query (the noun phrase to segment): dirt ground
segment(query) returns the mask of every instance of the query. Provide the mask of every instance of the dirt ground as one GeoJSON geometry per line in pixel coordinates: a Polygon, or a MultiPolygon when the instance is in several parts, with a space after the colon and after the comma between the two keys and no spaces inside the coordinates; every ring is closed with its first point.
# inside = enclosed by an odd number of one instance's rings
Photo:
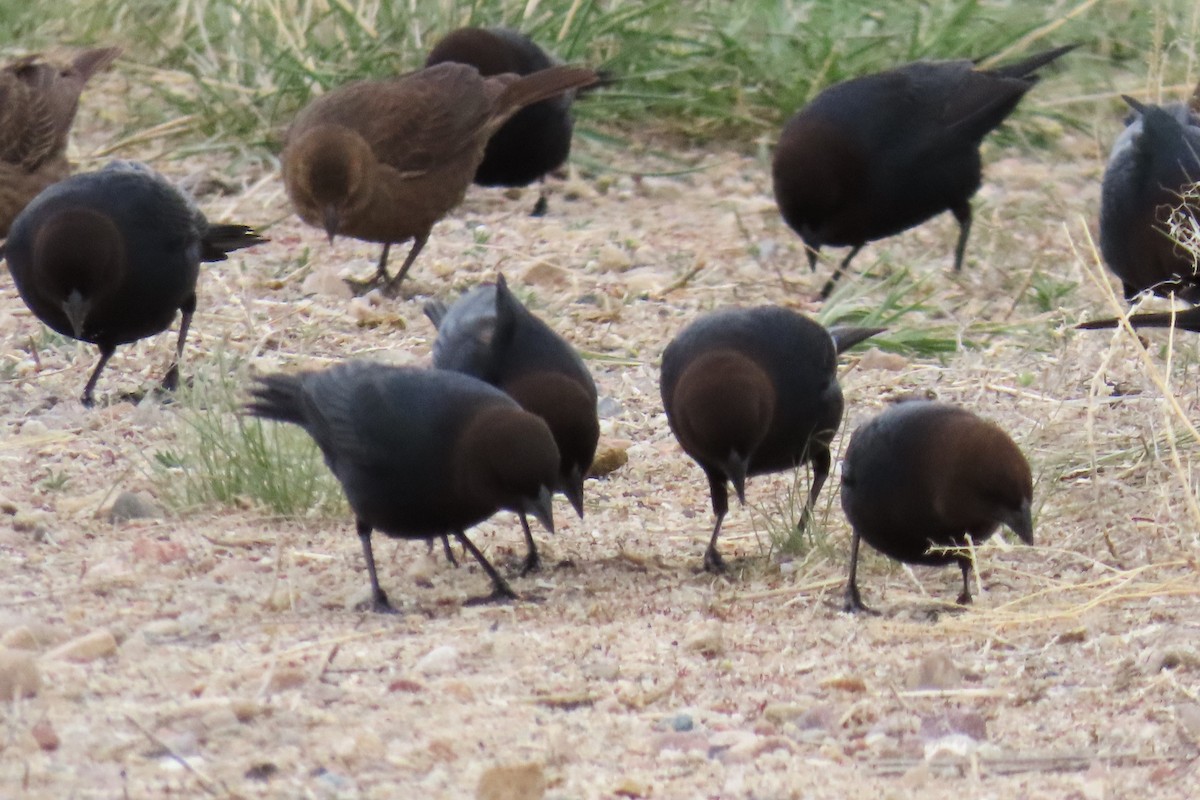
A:
{"type": "MultiPolygon", "coordinates": [[[[628,464],[588,486],[584,520],[556,500],[557,535],[538,534],[547,569],[512,583],[524,600],[504,605],[464,606],[489,586],[473,563],[454,569],[420,542],[375,540],[383,584],[402,613],[389,617],[356,611],[368,584],[351,518],[277,519],[256,508],[219,508],[110,523],[107,510],[121,491],[164,498],[148,464],[181,436],[180,405],[119,402],[118,394],[152,384],[166,367],[175,331],[119,350],[98,384],[99,407],[87,411],[77,401],[96,351],[46,337],[0,270],[0,683],[38,676],[40,690],[0,710],[0,797],[19,797],[507,798],[750,798],[851,797],[1100,798],[1200,796],[1200,593],[1195,446],[1127,337],[1072,331],[1068,324],[1107,309],[1089,273],[1084,231],[1095,217],[1104,146],[1065,131],[1053,156],[990,148],[964,273],[949,272],[955,229],[948,217],[863,250],[856,271],[909,269],[936,289],[932,311],[906,316],[904,324],[967,330],[983,320],[1011,329],[944,356],[888,356],[867,348],[841,359],[847,412],[835,446],[900,393],[930,392],[1002,423],[1034,465],[1037,547],[990,542],[978,552],[981,591],[970,611],[953,611],[957,569],[901,569],[868,552],[859,573],[864,598],[884,613],[872,619],[838,612],[850,537],[831,477],[817,514],[822,545],[803,555],[771,552],[769,530],[793,485],[791,474],[751,479],[748,507],[731,509],[720,542],[733,574],[718,579],[698,569],[712,521],[705,480],[672,440],[659,404],[658,359],[667,340],[698,313],[727,304],[781,303],[806,310],[832,264],[812,276],[771,200],[768,161],[722,151],[682,155],[704,169],[683,176],[636,179],[621,173],[551,182],[550,215],[528,218],[534,196],[477,189],[436,231],[411,274],[412,299],[373,303],[342,296],[338,272],[370,273],[377,247],[343,238],[332,247],[290,215],[276,174],[252,171],[231,181],[218,164],[156,159],[158,168],[193,187],[210,218],[263,225],[272,243],[205,267],[183,374],[211,380],[222,352],[262,370],[320,365],[355,355],[426,364],[433,335],[420,304],[503,272],[555,328],[586,352],[602,396],[604,447],[627,451],[628,464]],[[1066,285],[1043,312],[1029,297],[1066,285]]],[[[1166,370],[1163,332],[1146,337],[1186,418],[1198,417],[1196,342],[1180,341],[1166,370]]],[[[524,551],[516,518],[502,513],[470,535],[510,575],[524,551]]],[[[76,148],[85,155],[104,145],[100,121],[85,122],[76,148]]],[[[879,278],[856,279],[868,303],[879,278]]]]}

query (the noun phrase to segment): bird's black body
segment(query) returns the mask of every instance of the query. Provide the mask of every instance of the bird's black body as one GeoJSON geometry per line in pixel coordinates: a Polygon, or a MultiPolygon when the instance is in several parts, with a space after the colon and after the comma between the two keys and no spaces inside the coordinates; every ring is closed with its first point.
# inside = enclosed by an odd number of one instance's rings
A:
{"type": "Polygon", "coordinates": [[[1126,127],[1114,144],[1102,183],[1099,233],[1102,257],[1112,272],[1121,280],[1127,299],[1146,289],[1163,296],[1173,293],[1192,304],[1200,302],[1200,278],[1197,274],[1195,255],[1174,242],[1168,234],[1170,217],[1176,208],[1194,217],[1200,212],[1194,200],[1185,203],[1184,193],[1200,179],[1200,116],[1178,103],[1161,106],[1139,103],[1126,97],[1133,109],[1126,127]]]}
{"type": "Polygon", "coordinates": [[[852,436],[843,467],[842,505],[853,529],[851,575],[846,594],[846,610],[864,610],[855,579],[859,538],[886,556],[906,563],[938,565],[958,562],[963,572],[964,589],[959,602],[971,601],[967,578],[971,561],[961,553],[931,552],[931,547],[953,548],[966,546],[966,534],[977,544],[991,536],[1002,523],[1013,529],[1023,540],[1032,543],[1031,511],[1032,481],[1028,463],[1012,440],[1000,428],[959,407],[924,401],[907,401],[891,408],[858,428],[852,436]]]}
{"type": "MultiPolygon", "coordinates": [[[[390,367],[370,362],[349,362],[324,371],[269,375],[260,379],[248,408],[252,415],[300,425],[314,438],[344,490],[357,519],[378,608],[387,608],[386,597],[378,587],[370,549],[370,534],[374,529],[398,538],[424,538],[455,533],[473,553],[478,553],[461,532],[503,509],[533,513],[550,526],[548,504],[557,469],[558,454],[545,423],[522,410],[505,393],[471,377],[445,371],[390,367]]],[[[511,590],[478,554],[500,594],[511,595],[511,590]]]]}
{"type": "Polygon", "coordinates": [[[953,213],[961,228],[955,254],[955,269],[960,269],[972,219],[970,200],[981,184],[980,141],[1004,120],[1038,79],[1034,72],[1073,48],[1069,46],[1041,53],[1016,63],[983,70],[970,61],[918,62],[839,83],[825,89],[786,123],[776,148],[772,171],[775,196],[784,220],[804,240],[812,266],[823,245],[852,248],[821,293],[825,296],[862,245],[909,229],[946,210],[953,213]]]}
{"type": "MultiPolygon", "coordinates": [[[[581,517],[583,513],[583,482],[594,457],[599,435],[596,386],[581,358],[566,341],[520,303],[501,275],[496,284],[485,284],[470,290],[449,307],[431,301],[424,310],[439,330],[432,353],[435,366],[473,376],[503,390],[528,411],[541,417],[548,424],[560,453],[560,465],[557,489],[565,494],[581,517]]],[[[530,536],[526,570],[536,568],[538,561],[536,549],[530,536]]]]}
{"type": "MultiPolygon", "coordinates": [[[[169,327],[178,311],[183,313],[176,362],[182,349],[196,302],[196,285],[201,261],[223,261],[230,251],[265,241],[243,225],[211,225],[187,197],[146,166],[130,162],[114,162],[101,171],[76,175],[49,187],[29,204],[15,220],[5,246],[5,255],[22,299],[39,319],[61,334],[100,346],[102,357],[84,392],[84,403],[91,403],[95,382],[115,347],[159,333],[169,327]]],[[[171,389],[177,380],[177,365],[173,365],[164,382],[171,389]]]]}
{"type": "Polygon", "coordinates": [[[809,462],[813,468],[813,481],[805,511],[806,519],[830,471],[829,445],[843,414],[843,396],[835,374],[837,353],[875,333],[879,329],[844,329],[835,336],[817,323],[780,306],[716,311],[693,322],[672,340],[663,354],[660,390],[668,422],[680,445],[706,472],[717,522],[705,558],[705,569],[720,571],[723,566],[715,545],[722,520],[728,509],[728,482],[744,500],[744,479],[749,476],[787,470],[809,462]]]}

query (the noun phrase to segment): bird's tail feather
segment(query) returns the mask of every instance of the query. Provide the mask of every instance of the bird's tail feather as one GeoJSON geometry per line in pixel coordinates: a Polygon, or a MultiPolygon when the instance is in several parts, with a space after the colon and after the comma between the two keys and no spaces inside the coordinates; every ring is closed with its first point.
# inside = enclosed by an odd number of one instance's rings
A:
{"type": "Polygon", "coordinates": [[[874,327],[835,326],[828,331],[834,342],[836,353],[840,355],[853,346],[886,330],[886,328],[874,327]]]}
{"type": "Polygon", "coordinates": [[[228,253],[239,249],[270,241],[258,235],[251,227],[235,224],[211,225],[202,241],[201,261],[212,262],[226,260],[228,253]]]}
{"type": "Polygon", "coordinates": [[[424,305],[423,310],[425,315],[434,324],[435,328],[440,328],[442,322],[448,310],[447,304],[439,300],[431,300],[424,305]]]}
{"type": "Polygon", "coordinates": [[[600,79],[595,70],[587,67],[568,65],[559,65],[535,72],[512,81],[502,90],[497,99],[493,118],[489,123],[493,130],[497,129],[513,115],[523,107],[558,95],[570,90],[583,88],[596,83],[600,79]]]}
{"type": "Polygon", "coordinates": [[[251,387],[252,400],[246,404],[245,409],[250,415],[272,420],[303,425],[305,421],[304,414],[302,375],[276,373],[257,378],[257,384],[251,387]]]}

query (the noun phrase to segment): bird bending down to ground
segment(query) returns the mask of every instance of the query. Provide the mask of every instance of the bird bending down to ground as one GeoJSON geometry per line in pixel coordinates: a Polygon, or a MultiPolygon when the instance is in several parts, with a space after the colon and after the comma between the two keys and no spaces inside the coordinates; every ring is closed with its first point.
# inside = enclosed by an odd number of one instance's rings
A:
{"type": "MultiPolygon", "coordinates": [[[[474,175],[474,183],[483,186],[523,187],[535,181],[543,181],[546,175],[562,166],[569,156],[574,122],[570,110],[577,92],[570,91],[524,107],[495,132],[487,142],[484,155],[474,175]]],[[[426,59],[426,67],[447,61],[472,65],[485,77],[508,73],[527,75],[560,64],[529,37],[512,29],[465,27],[451,32],[436,44],[426,59]]],[[[544,187],[532,213],[540,217],[548,210],[544,187]]]]}
{"type": "Polygon", "coordinates": [[[83,51],[66,67],[55,66],[34,55],[20,59],[0,69],[0,238],[6,236],[14,219],[33,198],[49,185],[65,178],[70,173],[66,153],[69,131],[74,120],[83,87],[92,76],[111,65],[120,52],[120,48],[97,48],[83,51]]]}
{"type": "Polygon", "coordinates": [[[980,143],[984,136],[1003,122],[1038,79],[1036,71],[1072,49],[1072,45],[1042,52],[1018,62],[980,70],[973,61],[917,62],[839,83],[825,89],[786,123],[775,151],[773,166],[774,193],[784,220],[803,239],[812,269],[823,246],[852,248],[820,292],[826,298],[849,263],[867,242],[890,237],[949,209],[961,228],[955,251],[955,269],[960,271],[972,220],[971,199],[981,184],[980,143]]]}
{"type": "Polygon", "coordinates": [[[474,378],[449,371],[394,367],[356,360],[321,371],[268,375],[259,379],[247,408],[251,415],[299,425],[316,441],[353,510],[370,580],[373,610],[384,612],[393,610],[377,578],[370,537],[375,529],[392,537],[425,539],[451,532],[474,557],[493,582],[493,598],[515,598],[516,594],[463,532],[502,509],[531,514],[553,532],[551,491],[556,482],[558,454],[549,430],[540,418],[525,411],[502,392],[474,378]]]}
{"type": "MultiPolygon", "coordinates": [[[[596,388],[593,379],[576,351],[558,334],[521,304],[500,274],[495,284],[484,284],[469,291],[448,308],[439,302],[426,303],[425,312],[439,331],[433,349],[434,366],[471,375],[501,389],[519,403],[522,408],[541,417],[549,427],[561,456],[556,489],[565,495],[579,515],[583,517],[583,483],[596,451],[599,435],[596,388]]],[[[524,513],[520,516],[529,551],[521,574],[539,568],[540,560],[524,513]]]]}
{"type": "Polygon", "coordinates": [[[844,602],[846,612],[866,611],[856,583],[859,542],[863,540],[886,556],[906,563],[939,565],[957,562],[962,572],[963,590],[957,601],[962,605],[972,602],[968,580],[972,560],[963,552],[938,552],[936,548],[964,548],[968,534],[975,545],[990,537],[1002,523],[1028,544],[1034,543],[1031,515],[1032,479],[1029,464],[1010,437],[997,426],[964,409],[945,404],[916,400],[899,403],[858,428],[852,435],[843,466],[842,505],[853,530],[849,573],[844,602]]]}
{"type": "Polygon", "coordinates": [[[876,328],[843,328],[830,331],[798,313],[778,306],[715,311],[691,323],[672,340],[663,354],[660,388],[667,420],[682,449],[702,467],[708,479],[716,523],[702,563],[709,572],[723,572],[724,562],[716,548],[722,521],[728,509],[728,483],[732,483],[739,500],[745,503],[745,480],[749,476],[792,469],[810,462],[814,475],[800,525],[806,525],[831,467],[830,443],[843,415],[843,397],[836,375],[836,355],[883,330],[876,328]]]}
{"type": "Polygon", "coordinates": [[[1200,214],[1200,202],[1193,187],[1200,178],[1200,116],[1180,102],[1161,106],[1141,103],[1129,97],[1123,97],[1133,110],[1127,125],[1115,141],[1103,179],[1099,231],[1101,252],[1107,266],[1121,280],[1127,300],[1147,289],[1161,296],[1175,295],[1192,304],[1200,302],[1200,278],[1197,274],[1197,254],[1176,242],[1170,234],[1171,215],[1177,211],[1194,221],[1200,214]]]}
{"type": "Polygon", "coordinates": [[[225,260],[229,252],[266,241],[245,226],[233,224],[212,225],[186,196],[146,164],[117,160],[100,171],[75,175],[53,185],[39,195],[15,218],[4,251],[18,292],[31,311],[50,328],[66,336],[98,345],[101,357],[84,388],[81,402],[92,406],[96,381],[117,346],[159,333],[171,325],[177,311],[182,312],[175,357],[161,384],[165,391],[177,387],[179,362],[196,305],[196,286],[200,263],[225,260]]]}
{"type": "Polygon", "coordinates": [[[387,293],[394,293],[427,240],[434,224],[460,203],[475,174],[490,136],[524,106],[594,83],[597,73],[584,67],[557,66],[522,77],[509,74],[484,79],[473,66],[444,63],[391,79],[358,81],[333,90],[311,102],[299,114],[288,131],[282,157],[284,185],[298,214],[306,223],[324,229],[331,240],[341,234],[384,244],[373,283],[384,283],[387,293]],[[389,281],[386,268],[390,245],[410,240],[414,242],[400,270],[389,281]]]}

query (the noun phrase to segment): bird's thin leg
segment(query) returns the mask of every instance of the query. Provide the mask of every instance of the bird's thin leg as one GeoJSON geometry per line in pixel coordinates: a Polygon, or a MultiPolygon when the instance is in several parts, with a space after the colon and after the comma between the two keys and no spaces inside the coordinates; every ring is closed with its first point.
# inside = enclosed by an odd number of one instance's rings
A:
{"type": "Polygon", "coordinates": [[[836,269],[822,289],[820,295],[822,299],[827,299],[834,289],[835,285],[847,268],[851,261],[857,254],[861,250],[863,245],[855,245],[836,269]]]}
{"type": "Polygon", "coordinates": [[[862,600],[857,585],[857,566],[860,538],[856,530],[852,535],[849,576],[844,595],[843,609],[844,613],[877,613],[865,605],[862,600]]]}
{"type": "Polygon", "coordinates": [[[462,531],[455,531],[454,534],[462,545],[478,562],[492,581],[494,589],[491,595],[471,601],[472,604],[517,599],[518,596],[504,579],[488,561],[481,551],[470,541],[462,531]]]}
{"type": "Polygon", "coordinates": [[[396,276],[386,283],[383,292],[390,297],[395,295],[398,291],[400,285],[418,255],[425,245],[428,239],[429,233],[427,232],[414,238],[414,242],[405,260],[396,276]]]}
{"type": "Polygon", "coordinates": [[[451,565],[457,568],[459,565],[457,560],[452,551],[448,536],[443,533],[440,537],[442,544],[444,553],[447,560],[451,565]]]}
{"type": "Polygon", "coordinates": [[[971,205],[968,201],[957,207],[951,209],[952,213],[959,224],[960,231],[955,250],[954,270],[961,273],[967,243],[972,224],[973,216],[971,205]]]}
{"type": "Polygon", "coordinates": [[[382,284],[387,282],[388,278],[386,269],[390,250],[391,243],[384,243],[382,251],[377,266],[377,271],[375,275],[370,281],[374,284],[382,284]]]}
{"type": "Polygon", "coordinates": [[[716,547],[723,519],[728,510],[728,494],[725,475],[722,471],[705,469],[709,482],[713,509],[716,519],[712,535],[704,556],[703,565],[705,571],[716,574],[723,574],[726,570],[726,564],[716,547]]]}
{"type": "Polygon", "coordinates": [[[820,251],[820,246],[815,247],[806,245],[805,250],[808,262],[810,267],[810,271],[815,273],[820,251]]]}
{"type": "Polygon", "coordinates": [[[959,563],[962,574],[963,582],[963,587],[962,592],[957,599],[957,603],[961,605],[970,605],[972,602],[972,596],[969,585],[969,577],[972,568],[970,559],[961,559],[959,563]]]}
{"type": "Polygon", "coordinates": [[[528,523],[526,514],[518,511],[527,547],[527,554],[519,574],[524,576],[531,572],[541,570],[541,561],[528,523]]]}
{"type": "Polygon", "coordinates": [[[542,217],[546,215],[548,211],[548,199],[544,174],[539,181],[539,196],[530,214],[531,217],[542,217]]]}
{"type": "Polygon", "coordinates": [[[196,297],[194,293],[181,304],[181,319],[174,360],[162,380],[161,385],[162,389],[168,391],[174,391],[178,388],[179,374],[179,366],[187,337],[196,306],[196,297]]]}
{"type": "Polygon", "coordinates": [[[93,407],[95,402],[94,395],[94,388],[103,369],[115,351],[115,345],[109,344],[99,345],[101,357],[85,385],[81,399],[82,404],[86,407],[93,407]]]}
{"type": "Polygon", "coordinates": [[[379,585],[371,543],[372,527],[364,521],[359,518],[356,522],[357,530],[362,546],[371,584],[372,598],[372,610],[378,613],[397,613],[391,605],[386,594],[379,585]]]}

